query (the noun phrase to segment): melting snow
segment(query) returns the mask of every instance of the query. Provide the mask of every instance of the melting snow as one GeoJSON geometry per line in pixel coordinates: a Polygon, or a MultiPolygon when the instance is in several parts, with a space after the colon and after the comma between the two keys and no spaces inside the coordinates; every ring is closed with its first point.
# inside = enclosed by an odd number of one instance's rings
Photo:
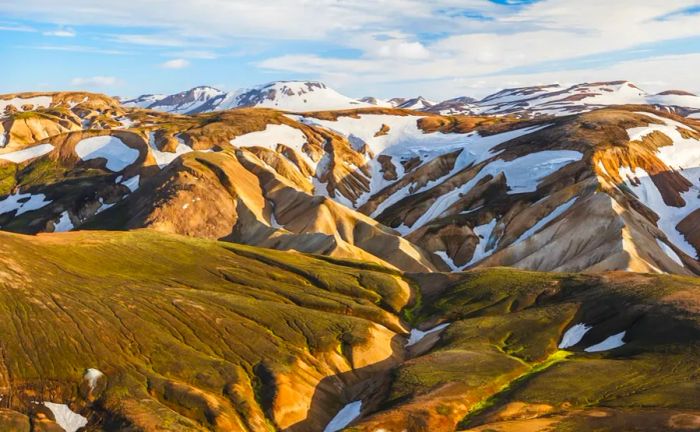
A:
{"type": "Polygon", "coordinates": [[[75,227],[71,221],[68,211],[65,211],[61,213],[59,221],[55,225],[54,232],[64,232],[72,230],[75,227]]]}
{"type": "Polygon", "coordinates": [[[343,407],[329,423],[324,430],[324,432],[336,432],[342,430],[358,417],[360,416],[361,411],[362,401],[355,401],[349,403],[343,407]]]}
{"type": "Polygon", "coordinates": [[[448,266],[451,270],[452,271],[459,271],[460,267],[455,264],[453,260],[447,253],[447,251],[439,250],[441,251],[435,251],[434,253],[440,257],[448,266]]]}
{"type": "Polygon", "coordinates": [[[510,189],[509,193],[520,193],[536,191],[539,181],[569,164],[580,160],[583,156],[581,152],[566,150],[551,150],[533,153],[510,161],[498,159],[483,167],[480,172],[469,181],[461,186],[437,198],[426,212],[414,223],[409,232],[418,228],[439,217],[464,194],[469,191],[486,176],[495,176],[501,173],[505,175],[507,184],[510,189]]]}
{"type": "Polygon", "coordinates": [[[588,347],[583,351],[590,352],[597,352],[611,350],[619,347],[624,345],[623,339],[625,335],[626,331],[610,336],[603,341],[595,345],[588,347]]]}
{"type": "Polygon", "coordinates": [[[51,96],[35,96],[37,97],[23,98],[0,99],[0,113],[4,112],[5,108],[10,105],[14,105],[17,109],[21,109],[22,105],[28,104],[32,104],[34,109],[41,107],[49,107],[53,100],[51,96]]]}
{"type": "Polygon", "coordinates": [[[675,252],[675,251],[664,242],[658,239],[656,239],[656,241],[659,246],[667,256],[668,256],[679,265],[683,268],[684,265],[681,259],[675,252]]]}
{"type": "Polygon", "coordinates": [[[625,183],[641,202],[655,212],[659,217],[657,224],[660,229],[665,233],[667,238],[677,247],[690,256],[697,259],[697,253],[695,249],[675,227],[692,211],[700,207],[700,187],[693,185],[690,190],[680,195],[685,200],[686,205],[680,208],[666,205],[660,192],[647,172],[638,167],[633,173],[628,167],[622,167],[619,172],[625,183]],[[635,177],[639,180],[639,184],[633,184],[630,178],[634,179],[635,177]]]}
{"type": "Polygon", "coordinates": [[[568,201],[560,205],[553,210],[547,215],[541,219],[534,225],[522,234],[514,243],[525,240],[538,232],[545,226],[550,222],[558,217],[567,211],[576,201],[576,196],[568,201]]]}
{"type": "Polygon", "coordinates": [[[79,429],[86,426],[88,422],[87,418],[80,415],[72,411],[67,405],[48,402],[42,403],[52,412],[56,420],[56,423],[67,432],[75,432],[79,429]]]}
{"type": "Polygon", "coordinates": [[[403,167],[399,161],[417,157],[424,163],[442,155],[462,150],[455,163],[453,170],[446,176],[416,190],[410,190],[410,186],[406,186],[387,199],[389,203],[381,206],[375,214],[406,196],[419,192],[443,180],[471,164],[476,164],[494,156],[492,149],[503,142],[532,133],[550,126],[550,124],[520,129],[488,136],[482,136],[475,132],[466,134],[433,132],[435,133],[426,133],[418,127],[419,116],[381,115],[361,115],[356,118],[343,116],[334,121],[317,119],[312,117],[288,116],[295,120],[305,123],[324,127],[347,137],[353,137],[353,141],[366,143],[375,158],[369,162],[372,173],[370,180],[369,192],[361,196],[353,207],[359,207],[377,192],[393,182],[383,179],[381,164],[376,160],[379,155],[391,156],[399,178],[403,175],[403,167]],[[374,136],[385,125],[389,127],[389,133],[379,136],[374,136]]]}
{"type": "Polygon", "coordinates": [[[132,193],[136,191],[139,188],[140,184],[139,185],[140,179],[140,175],[137,175],[122,181],[121,184],[127,187],[132,193]]]}
{"type": "Polygon", "coordinates": [[[181,138],[177,137],[178,144],[174,152],[160,151],[155,142],[155,133],[151,132],[149,136],[149,144],[156,160],[156,162],[161,169],[169,164],[181,155],[194,151],[191,147],[187,146],[181,138]]]}
{"type": "Polygon", "coordinates": [[[584,336],[592,327],[582,323],[578,323],[573,326],[566,331],[558,347],[561,349],[569,348],[579,343],[584,336]]]}
{"type": "Polygon", "coordinates": [[[277,144],[283,144],[298,152],[311,167],[315,169],[317,164],[303,151],[303,147],[307,142],[307,137],[301,130],[284,124],[268,124],[265,130],[248,133],[234,138],[229,143],[238,147],[249,147],[256,146],[276,150],[277,144]]]}
{"type": "Polygon", "coordinates": [[[489,256],[495,248],[495,245],[491,245],[491,248],[487,249],[489,245],[489,240],[498,221],[494,218],[492,221],[486,224],[474,227],[473,231],[479,238],[479,243],[478,243],[471,259],[463,268],[473,264],[489,256]]]}
{"type": "Polygon", "coordinates": [[[76,154],[83,160],[89,160],[99,158],[105,158],[107,161],[106,168],[112,171],[120,171],[132,164],[139,158],[139,151],[125,145],[121,139],[108,135],[83,139],[75,147],[76,154]]]}
{"type": "Polygon", "coordinates": [[[41,144],[39,145],[33,146],[25,149],[8,153],[0,154],[0,159],[7,160],[16,163],[21,163],[26,161],[32,159],[45,155],[53,150],[54,146],[50,144],[41,144]]]}
{"type": "Polygon", "coordinates": [[[15,217],[27,212],[39,209],[51,203],[51,201],[47,201],[45,195],[41,194],[34,195],[29,193],[22,194],[18,193],[17,194],[8,196],[4,199],[0,200],[0,214],[8,213],[17,210],[15,217]]]}
{"type": "Polygon", "coordinates": [[[407,342],[406,347],[412,346],[420,341],[429,334],[437,332],[442,330],[449,326],[452,323],[445,323],[438,325],[429,330],[423,331],[416,329],[411,330],[409,338],[407,342]]]}

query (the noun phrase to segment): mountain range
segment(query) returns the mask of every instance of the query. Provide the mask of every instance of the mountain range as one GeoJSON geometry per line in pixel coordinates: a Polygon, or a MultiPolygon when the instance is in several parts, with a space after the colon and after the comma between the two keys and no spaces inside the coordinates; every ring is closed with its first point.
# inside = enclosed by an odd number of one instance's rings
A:
{"type": "Polygon", "coordinates": [[[477,100],[465,96],[435,103],[424,98],[353,99],[315,81],[284,81],[229,93],[203,86],[172,95],[145,95],[128,100],[87,92],[37,92],[0,95],[0,301],[6,319],[0,321],[0,429],[30,431],[411,431],[536,431],[697,430],[700,424],[700,318],[700,98],[677,90],[651,95],[627,81],[508,89],[477,100]]]}
{"type": "Polygon", "coordinates": [[[143,95],[133,99],[125,98],[123,106],[148,108],[166,112],[189,114],[217,111],[240,107],[265,107],[298,112],[360,108],[371,106],[407,109],[446,115],[504,115],[527,116],[552,115],[556,116],[577,113],[612,105],[650,105],[674,111],[682,115],[700,118],[700,98],[694,94],[680,90],[669,90],[651,95],[628,81],[599,82],[578,84],[566,87],[558,84],[506,89],[487,96],[479,100],[466,96],[457,97],[438,102],[428,100],[422,97],[382,99],[370,96],[357,99],[344,96],[320,82],[310,81],[280,81],[249,89],[244,89],[227,93],[208,86],[198,87],[172,95],[143,95]]]}

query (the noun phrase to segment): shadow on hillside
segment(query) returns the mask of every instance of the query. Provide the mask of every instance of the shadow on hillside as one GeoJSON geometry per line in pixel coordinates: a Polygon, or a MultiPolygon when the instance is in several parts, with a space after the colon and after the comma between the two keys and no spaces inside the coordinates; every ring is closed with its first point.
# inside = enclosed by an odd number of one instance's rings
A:
{"type": "Polygon", "coordinates": [[[391,373],[396,366],[400,365],[404,357],[404,337],[397,335],[392,338],[393,354],[389,358],[364,367],[327,377],[320,381],[316,387],[306,419],[283,430],[287,432],[322,432],[336,414],[347,404],[355,401],[362,400],[362,410],[360,418],[374,411],[386,398],[391,380],[391,373]]]}

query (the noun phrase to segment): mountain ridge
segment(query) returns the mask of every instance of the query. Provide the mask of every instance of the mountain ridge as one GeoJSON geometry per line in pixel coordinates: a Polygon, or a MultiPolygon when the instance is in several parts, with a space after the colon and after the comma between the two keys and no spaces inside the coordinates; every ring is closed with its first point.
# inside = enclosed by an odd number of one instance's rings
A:
{"type": "MultiPolygon", "coordinates": [[[[466,96],[460,96],[437,102],[428,100],[422,97],[382,99],[371,96],[355,99],[344,96],[319,81],[276,81],[249,89],[242,89],[227,93],[219,92],[208,97],[204,104],[193,107],[184,111],[176,105],[168,104],[159,105],[163,95],[144,95],[123,102],[127,106],[158,109],[165,111],[191,114],[243,107],[269,107],[289,111],[314,111],[347,109],[371,106],[410,109],[448,115],[515,115],[529,117],[540,115],[564,115],[612,105],[630,105],[649,104],[676,111],[685,116],[700,115],[700,99],[695,94],[681,90],[668,90],[653,94],[647,93],[628,81],[595,82],[576,84],[567,87],[556,84],[502,89],[479,100],[466,96]],[[328,91],[327,95],[314,94],[313,88],[328,91]],[[314,96],[316,102],[304,101],[305,95],[314,96]],[[292,101],[295,97],[301,101],[292,101]]],[[[175,99],[200,87],[169,96],[175,99]]]]}

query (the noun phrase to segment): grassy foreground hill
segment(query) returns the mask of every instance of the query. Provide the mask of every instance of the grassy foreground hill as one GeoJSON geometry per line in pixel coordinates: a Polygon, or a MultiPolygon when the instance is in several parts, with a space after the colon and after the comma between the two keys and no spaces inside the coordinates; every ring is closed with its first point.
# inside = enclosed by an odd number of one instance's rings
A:
{"type": "Polygon", "coordinates": [[[139,230],[128,232],[78,232],[29,236],[0,232],[0,334],[0,430],[63,431],[50,403],[64,404],[87,419],[85,430],[176,431],[321,431],[345,404],[362,400],[361,414],[347,430],[478,431],[535,431],[697,430],[700,425],[700,282],[697,278],[619,273],[597,275],[529,272],[498,268],[451,274],[406,274],[374,264],[258,248],[139,230]],[[590,353],[591,348],[623,332],[620,342],[590,353]],[[578,324],[589,327],[577,340],[568,332],[578,324]],[[442,326],[418,339],[415,327],[427,331],[442,326]]]}

